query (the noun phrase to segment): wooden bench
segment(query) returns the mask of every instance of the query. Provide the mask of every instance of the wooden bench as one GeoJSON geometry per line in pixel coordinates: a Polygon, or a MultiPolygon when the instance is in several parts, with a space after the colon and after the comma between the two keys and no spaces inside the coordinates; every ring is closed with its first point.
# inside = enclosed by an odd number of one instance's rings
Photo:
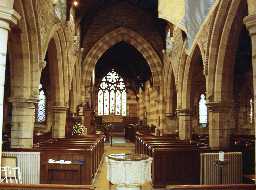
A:
{"type": "Polygon", "coordinates": [[[184,147],[177,147],[165,147],[161,148],[155,147],[152,151],[153,162],[152,169],[152,182],[154,187],[164,187],[168,184],[199,184],[200,180],[200,152],[198,148],[184,147]]]}
{"type": "MultiPolygon", "coordinates": [[[[41,178],[41,183],[49,183],[49,165],[48,161],[49,159],[71,161],[72,163],[76,163],[81,165],[81,171],[80,176],[76,177],[80,178],[81,184],[89,185],[92,183],[93,175],[93,171],[92,152],[92,148],[81,148],[55,147],[50,147],[48,148],[42,148],[40,149],[41,153],[41,163],[40,167],[41,171],[40,180],[41,178]]],[[[61,184],[69,184],[69,182],[68,181],[64,181],[64,176],[60,176],[60,178],[63,178],[63,181],[59,180],[61,184]]],[[[60,175],[57,171],[55,175],[60,175]]]]}
{"type": "Polygon", "coordinates": [[[89,185],[66,185],[48,184],[14,184],[0,183],[0,189],[4,189],[19,190],[25,190],[23,189],[30,190],[42,190],[40,189],[49,190],[93,190],[94,188],[93,186],[89,185]]]}
{"type": "Polygon", "coordinates": [[[73,170],[80,171],[81,177],[81,181],[80,179],[81,184],[91,184],[94,177],[97,171],[103,156],[104,150],[104,136],[87,136],[85,137],[72,138],[60,139],[53,139],[44,143],[40,143],[39,149],[42,154],[41,169],[42,169],[41,178],[42,183],[46,183],[49,182],[49,172],[50,170],[54,171],[54,168],[56,173],[62,169],[66,171],[70,170],[70,174],[72,172],[72,168],[69,167],[73,166],[73,170]],[[63,164],[57,165],[59,164],[54,164],[48,163],[48,159],[61,160],[65,160],[73,162],[70,166],[64,166],[63,164]]]}
{"type": "Polygon", "coordinates": [[[152,174],[152,182],[154,187],[164,187],[168,184],[199,184],[200,180],[200,152],[205,151],[199,147],[198,148],[198,144],[192,141],[184,141],[176,139],[174,136],[162,136],[142,135],[140,136],[136,136],[136,153],[146,154],[153,157],[152,174]]]}
{"type": "Polygon", "coordinates": [[[256,184],[225,184],[221,185],[168,185],[166,188],[166,190],[218,190],[216,189],[224,190],[222,189],[229,190],[255,190],[256,188],[256,184]]]}

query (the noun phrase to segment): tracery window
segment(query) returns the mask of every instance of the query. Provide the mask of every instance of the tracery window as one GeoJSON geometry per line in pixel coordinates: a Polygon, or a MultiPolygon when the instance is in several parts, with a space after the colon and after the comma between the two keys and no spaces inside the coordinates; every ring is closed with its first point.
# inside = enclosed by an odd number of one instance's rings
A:
{"type": "Polygon", "coordinates": [[[124,81],[113,69],[112,71],[107,74],[102,80],[99,86],[98,93],[98,115],[119,115],[126,116],[126,89],[124,81]]]}
{"type": "Polygon", "coordinates": [[[39,99],[37,104],[36,105],[36,111],[35,116],[36,116],[35,118],[37,123],[42,123],[46,122],[46,96],[44,91],[42,87],[42,84],[40,84],[39,87],[39,95],[38,99],[39,99]]]}
{"type": "Polygon", "coordinates": [[[203,128],[206,127],[207,127],[208,119],[208,114],[206,102],[205,95],[203,94],[200,95],[199,106],[199,126],[203,128]]]}

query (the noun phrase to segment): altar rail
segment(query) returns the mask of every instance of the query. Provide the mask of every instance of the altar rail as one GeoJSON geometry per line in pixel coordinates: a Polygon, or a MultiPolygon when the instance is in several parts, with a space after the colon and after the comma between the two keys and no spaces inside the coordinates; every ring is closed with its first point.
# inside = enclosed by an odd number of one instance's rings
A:
{"type": "Polygon", "coordinates": [[[89,185],[66,185],[48,184],[14,184],[0,183],[0,188],[1,190],[3,189],[20,190],[42,190],[40,189],[47,190],[93,190],[94,188],[93,186],[89,185]]]}
{"type": "Polygon", "coordinates": [[[227,184],[223,185],[168,185],[166,188],[166,190],[206,190],[204,189],[211,190],[221,189],[230,190],[255,190],[256,188],[256,184],[227,184]]]}

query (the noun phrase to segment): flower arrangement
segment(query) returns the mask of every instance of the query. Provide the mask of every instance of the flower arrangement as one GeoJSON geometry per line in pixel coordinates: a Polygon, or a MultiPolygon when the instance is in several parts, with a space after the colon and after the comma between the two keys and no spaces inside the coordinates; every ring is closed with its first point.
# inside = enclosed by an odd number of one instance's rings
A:
{"type": "Polygon", "coordinates": [[[72,135],[79,135],[80,136],[87,135],[87,128],[79,122],[75,122],[73,126],[72,133],[72,135]]]}

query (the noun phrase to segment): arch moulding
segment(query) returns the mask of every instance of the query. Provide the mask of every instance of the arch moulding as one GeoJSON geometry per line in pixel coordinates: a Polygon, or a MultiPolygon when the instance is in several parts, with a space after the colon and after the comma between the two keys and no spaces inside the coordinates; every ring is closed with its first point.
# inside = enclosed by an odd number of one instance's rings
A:
{"type": "Polygon", "coordinates": [[[91,76],[97,62],[104,53],[110,48],[116,44],[123,41],[131,45],[137,49],[142,55],[145,59],[149,65],[152,74],[154,87],[160,86],[161,70],[162,66],[162,62],[160,58],[149,42],[144,39],[141,35],[134,31],[130,29],[122,27],[120,27],[110,32],[97,41],[87,54],[82,64],[82,68],[84,76],[83,77],[83,81],[82,85],[88,86],[90,83],[91,76]]]}

